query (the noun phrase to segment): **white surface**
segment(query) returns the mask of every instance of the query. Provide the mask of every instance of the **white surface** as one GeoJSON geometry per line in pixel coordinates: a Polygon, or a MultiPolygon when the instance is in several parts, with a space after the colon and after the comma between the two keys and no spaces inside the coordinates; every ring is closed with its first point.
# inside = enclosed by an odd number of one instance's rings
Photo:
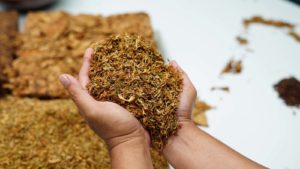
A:
{"type": "Polygon", "coordinates": [[[260,26],[253,26],[248,33],[251,48],[255,53],[250,53],[240,48],[236,42],[235,37],[243,31],[241,22],[243,18],[255,15],[261,15],[267,18],[282,19],[300,25],[300,7],[286,1],[274,0],[185,0],[180,1],[168,0],[161,1],[145,0],[130,0],[126,1],[112,0],[63,0],[51,9],[60,9],[76,13],[90,13],[107,15],[111,14],[136,11],[145,11],[149,13],[163,52],[166,56],[177,61],[189,75],[197,89],[200,97],[218,108],[208,112],[209,127],[204,130],[248,157],[271,168],[288,169],[295,169],[300,168],[300,109],[292,109],[286,106],[278,97],[273,88],[274,84],[282,78],[292,75],[300,79],[300,44],[288,36],[281,30],[260,26]],[[227,61],[234,56],[238,58],[245,54],[244,67],[242,74],[219,77],[219,73],[227,61]],[[210,92],[211,86],[229,85],[231,92],[226,93],[220,91],[210,92]],[[297,115],[292,115],[294,110],[297,115]]]}

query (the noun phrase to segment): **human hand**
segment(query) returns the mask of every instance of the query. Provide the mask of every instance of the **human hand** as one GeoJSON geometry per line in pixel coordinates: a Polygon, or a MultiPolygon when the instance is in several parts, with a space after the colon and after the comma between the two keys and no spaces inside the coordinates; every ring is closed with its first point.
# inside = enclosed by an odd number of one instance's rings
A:
{"type": "Polygon", "coordinates": [[[180,95],[180,101],[179,106],[177,112],[179,123],[179,125],[183,126],[184,125],[193,123],[191,119],[191,114],[197,94],[196,90],[194,86],[191,81],[187,75],[174,60],[170,64],[181,73],[183,81],[183,87],[182,91],[180,95]]]}
{"type": "Polygon", "coordinates": [[[97,101],[87,92],[86,86],[89,81],[88,73],[90,65],[90,62],[93,51],[91,48],[88,48],[84,54],[83,63],[79,75],[79,80],[68,74],[64,74],[60,76],[60,80],[63,85],[78,108],[81,114],[86,120],[89,125],[108,145],[109,149],[111,149],[120,144],[134,140],[138,140],[145,141],[146,139],[148,146],[150,143],[150,139],[149,135],[136,118],[132,114],[122,107],[112,102],[105,102],[97,101]]]}

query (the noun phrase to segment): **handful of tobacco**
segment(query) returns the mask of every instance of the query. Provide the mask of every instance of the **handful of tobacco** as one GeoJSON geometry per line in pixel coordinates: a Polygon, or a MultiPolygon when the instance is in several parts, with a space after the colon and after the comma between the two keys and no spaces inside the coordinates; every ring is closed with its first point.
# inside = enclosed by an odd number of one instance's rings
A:
{"type": "Polygon", "coordinates": [[[179,98],[182,88],[182,80],[180,72],[169,65],[165,64],[162,56],[153,46],[150,42],[137,35],[132,35],[125,34],[121,35],[112,36],[104,41],[99,42],[92,45],[94,51],[92,56],[89,74],[90,81],[87,86],[88,91],[96,100],[103,101],[110,101],[119,104],[135,116],[149,133],[154,148],[161,150],[166,143],[168,137],[174,135],[178,128],[178,119],[176,113],[179,102],[179,98]]]}

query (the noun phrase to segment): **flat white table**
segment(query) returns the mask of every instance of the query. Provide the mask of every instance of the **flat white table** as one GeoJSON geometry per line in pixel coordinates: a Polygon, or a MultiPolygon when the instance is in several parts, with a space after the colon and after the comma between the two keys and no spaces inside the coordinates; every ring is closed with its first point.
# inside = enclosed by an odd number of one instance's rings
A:
{"type": "Polygon", "coordinates": [[[203,129],[226,144],[250,158],[271,168],[286,169],[295,169],[300,168],[300,109],[287,107],[279,97],[272,86],[282,78],[294,76],[300,80],[300,44],[288,36],[286,31],[264,26],[252,26],[248,31],[247,36],[250,42],[249,46],[254,52],[248,52],[239,46],[235,39],[237,35],[243,33],[242,20],[255,15],[260,15],[266,18],[285,20],[298,25],[297,30],[300,34],[300,7],[290,2],[279,0],[182,0],[166,0],[162,1],[144,0],[129,0],[125,1],[113,0],[63,0],[49,9],[63,10],[75,13],[84,13],[108,15],[127,12],[144,11],[150,14],[155,34],[162,52],[165,56],[178,62],[191,78],[198,91],[200,98],[217,107],[208,112],[209,127],[203,129]],[[243,65],[243,72],[239,75],[228,75],[220,77],[219,73],[230,58],[240,58],[244,56],[243,65]],[[209,90],[213,86],[224,86],[230,86],[230,93],[209,90]]]}

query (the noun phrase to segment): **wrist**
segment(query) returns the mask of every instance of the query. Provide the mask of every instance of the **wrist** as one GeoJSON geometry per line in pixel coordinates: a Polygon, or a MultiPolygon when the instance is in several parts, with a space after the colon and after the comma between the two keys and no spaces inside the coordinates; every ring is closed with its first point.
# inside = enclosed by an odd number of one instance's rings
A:
{"type": "Polygon", "coordinates": [[[163,151],[164,151],[172,147],[180,145],[185,143],[185,140],[188,139],[189,135],[190,132],[194,130],[198,130],[198,128],[191,120],[188,120],[184,121],[180,121],[179,123],[180,127],[177,132],[176,135],[169,137],[167,144],[165,146],[163,151]]]}
{"type": "Polygon", "coordinates": [[[109,151],[111,158],[111,167],[112,169],[116,168],[121,169],[125,168],[140,169],[152,169],[152,163],[150,153],[150,147],[146,137],[135,137],[133,138],[118,144],[110,148],[109,151]]]}
{"type": "Polygon", "coordinates": [[[108,146],[109,150],[110,151],[116,148],[128,146],[133,146],[145,144],[146,145],[149,147],[150,143],[149,142],[149,138],[148,138],[146,133],[142,126],[132,132],[129,133],[124,135],[116,136],[109,138],[105,139],[106,142],[108,146]]]}

